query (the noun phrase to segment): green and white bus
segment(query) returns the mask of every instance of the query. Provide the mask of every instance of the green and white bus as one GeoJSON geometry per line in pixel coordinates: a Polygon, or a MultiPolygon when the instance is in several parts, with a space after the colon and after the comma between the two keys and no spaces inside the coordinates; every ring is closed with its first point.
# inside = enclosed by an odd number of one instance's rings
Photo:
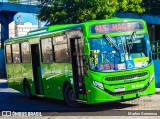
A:
{"type": "Polygon", "coordinates": [[[71,24],[50,26],[29,32],[26,36],[16,38],[12,38],[5,41],[6,67],[9,87],[25,93],[27,97],[38,96],[63,100],[70,106],[77,106],[81,103],[93,104],[98,103],[116,101],[121,101],[138,98],[138,97],[155,93],[155,86],[154,67],[151,55],[150,43],[146,24],[143,20],[133,19],[127,19],[111,18],[113,19],[101,20],[94,20],[79,24],[71,24]]]}

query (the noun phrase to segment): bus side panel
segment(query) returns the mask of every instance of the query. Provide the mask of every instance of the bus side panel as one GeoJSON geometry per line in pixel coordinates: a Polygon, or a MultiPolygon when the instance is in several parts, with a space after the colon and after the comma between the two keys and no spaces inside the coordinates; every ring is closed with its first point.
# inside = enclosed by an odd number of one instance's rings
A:
{"type": "MultiPolygon", "coordinates": [[[[34,95],[35,95],[35,88],[34,84],[33,75],[32,67],[31,63],[27,63],[29,64],[24,64],[20,65],[22,66],[22,74],[23,76],[22,80],[23,78],[22,83],[23,83],[24,79],[27,79],[28,83],[29,82],[31,90],[31,94],[34,95]]],[[[22,84],[22,85],[23,85],[24,84],[22,84]]]]}
{"type": "Polygon", "coordinates": [[[23,79],[22,69],[22,65],[20,64],[12,64],[12,68],[14,72],[13,76],[14,74],[14,79],[15,83],[14,84],[14,89],[19,90],[17,91],[23,92],[23,83],[22,79],[23,79]]]}
{"type": "Polygon", "coordinates": [[[15,82],[14,79],[14,74],[13,76],[14,72],[12,64],[6,64],[6,69],[8,82],[8,86],[11,88],[15,89],[14,82],[15,82]]]}
{"type": "Polygon", "coordinates": [[[66,80],[67,81],[71,83],[72,83],[73,76],[72,75],[72,68],[71,64],[67,63],[51,63],[53,64],[49,63],[51,64],[41,64],[42,67],[44,72],[42,73],[43,77],[43,86],[45,98],[46,97],[58,99],[63,99],[63,84],[66,80]]]}
{"type": "Polygon", "coordinates": [[[7,67],[7,74],[9,87],[21,92],[24,92],[23,82],[26,78],[29,83],[31,88],[31,92],[34,96],[35,92],[34,83],[32,80],[33,75],[32,70],[31,64],[8,64],[6,65],[7,67]]]}

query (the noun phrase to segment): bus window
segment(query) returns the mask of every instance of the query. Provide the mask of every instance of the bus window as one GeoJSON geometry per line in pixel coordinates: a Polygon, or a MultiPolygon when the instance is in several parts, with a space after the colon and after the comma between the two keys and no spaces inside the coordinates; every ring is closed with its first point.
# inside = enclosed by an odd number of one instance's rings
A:
{"type": "Polygon", "coordinates": [[[12,44],[12,48],[13,58],[13,63],[20,63],[21,62],[20,59],[20,49],[19,44],[12,44]]]}
{"type": "Polygon", "coordinates": [[[67,42],[67,38],[66,35],[60,35],[62,36],[53,37],[53,45],[64,44],[68,43],[67,42]]]}
{"type": "Polygon", "coordinates": [[[21,43],[21,52],[22,56],[21,54],[22,58],[22,62],[25,63],[29,63],[31,59],[30,52],[29,43],[27,42],[23,42],[25,43],[21,43]]]}
{"type": "Polygon", "coordinates": [[[8,63],[12,63],[12,58],[11,51],[11,47],[12,46],[8,45],[6,47],[6,62],[8,63]]]}
{"type": "Polygon", "coordinates": [[[55,57],[55,62],[68,62],[68,49],[67,44],[61,44],[59,45],[54,45],[55,57]]]}
{"type": "Polygon", "coordinates": [[[55,62],[68,62],[69,61],[68,56],[68,52],[67,39],[66,35],[63,35],[54,37],[53,38],[54,51],[55,57],[55,62]]]}
{"type": "Polygon", "coordinates": [[[54,62],[53,61],[53,51],[51,38],[46,38],[41,40],[42,56],[42,59],[44,63],[54,62]]]}

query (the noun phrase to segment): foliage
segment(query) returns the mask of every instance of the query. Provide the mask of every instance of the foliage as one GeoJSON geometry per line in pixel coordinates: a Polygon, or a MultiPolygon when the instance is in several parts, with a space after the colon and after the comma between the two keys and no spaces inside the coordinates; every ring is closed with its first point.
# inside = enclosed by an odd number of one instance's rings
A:
{"type": "Polygon", "coordinates": [[[142,13],[146,10],[145,9],[141,7],[142,0],[120,0],[119,5],[119,7],[120,5],[119,10],[124,11],[128,11],[142,13]]]}
{"type": "Polygon", "coordinates": [[[20,0],[8,0],[8,2],[18,4],[20,3],[20,0]]]}
{"type": "Polygon", "coordinates": [[[78,23],[88,21],[88,20],[105,19],[112,17],[115,12],[120,11],[128,11],[141,13],[144,12],[144,8],[141,8],[141,6],[142,0],[51,0],[48,2],[41,2],[43,3],[39,6],[40,10],[39,9],[40,13],[38,16],[41,21],[47,21],[47,25],[71,23],[78,23]]]}

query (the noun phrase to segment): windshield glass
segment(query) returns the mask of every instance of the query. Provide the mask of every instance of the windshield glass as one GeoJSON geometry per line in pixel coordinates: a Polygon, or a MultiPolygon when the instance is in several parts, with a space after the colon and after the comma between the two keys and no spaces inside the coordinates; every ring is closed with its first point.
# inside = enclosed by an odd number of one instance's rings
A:
{"type": "Polygon", "coordinates": [[[139,34],[141,35],[137,35],[133,36],[134,35],[121,36],[109,37],[111,38],[109,41],[106,37],[102,38],[89,39],[90,49],[90,67],[92,70],[105,72],[110,71],[115,71],[129,69],[139,68],[148,66],[151,61],[151,55],[149,42],[148,35],[146,34],[139,34]],[[118,47],[119,50],[118,51],[116,47],[118,47]],[[112,44],[110,41],[110,40],[112,40],[112,44]]]}

